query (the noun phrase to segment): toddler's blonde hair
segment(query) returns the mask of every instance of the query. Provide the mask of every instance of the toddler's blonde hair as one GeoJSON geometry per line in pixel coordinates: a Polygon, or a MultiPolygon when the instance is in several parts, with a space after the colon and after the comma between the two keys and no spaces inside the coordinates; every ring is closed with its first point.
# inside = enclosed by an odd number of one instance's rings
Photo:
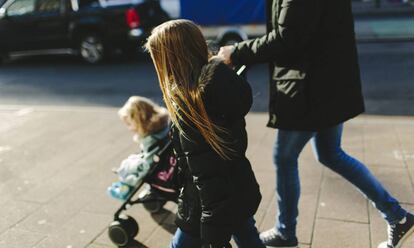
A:
{"type": "Polygon", "coordinates": [[[164,108],[158,105],[149,99],[144,97],[138,96],[131,96],[121,109],[117,112],[120,117],[125,123],[128,121],[134,124],[136,129],[135,131],[139,139],[144,137],[160,131],[168,125],[169,119],[168,111],[164,108]]]}

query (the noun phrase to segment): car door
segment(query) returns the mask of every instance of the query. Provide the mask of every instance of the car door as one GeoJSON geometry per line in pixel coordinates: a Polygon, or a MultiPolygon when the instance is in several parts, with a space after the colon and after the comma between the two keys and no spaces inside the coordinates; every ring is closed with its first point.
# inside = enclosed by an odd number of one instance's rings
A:
{"type": "Polygon", "coordinates": [[[3,50],[12,51],[19,51],[30,50],[34,48],[34,44],[33,39],[35,32],[35,27],[33,22],[35,7],[35,0],[16,0],[12,1],[9,1],[3,6],[5,13],[2,19],[0,19],[0,31],[2,42],[2,46],[8,48],[3,50]]]}
{"type": "Polygon", "coordinates": [[[66,14],[65,5],[63,0],[36,0],[36,14],[34,20],[36,32],[36,38],[35,45],[37,49],[48,49],[65,48],[69,47],[68,36],[68,17],[66,14]]]}

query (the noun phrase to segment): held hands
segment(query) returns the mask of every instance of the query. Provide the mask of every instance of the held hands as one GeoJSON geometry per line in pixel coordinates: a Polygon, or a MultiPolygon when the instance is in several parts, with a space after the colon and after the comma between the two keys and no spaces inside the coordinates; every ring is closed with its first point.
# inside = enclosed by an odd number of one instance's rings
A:
{"type": "Polygon", "coordinates": [[[226,64],[228,65],[232,65],[231,56],[231,55],[235,48],[234,46],[223,46],[225,47],[221,47],[218,53],[215,57],[216,57],[221,60],[226,64]]]}

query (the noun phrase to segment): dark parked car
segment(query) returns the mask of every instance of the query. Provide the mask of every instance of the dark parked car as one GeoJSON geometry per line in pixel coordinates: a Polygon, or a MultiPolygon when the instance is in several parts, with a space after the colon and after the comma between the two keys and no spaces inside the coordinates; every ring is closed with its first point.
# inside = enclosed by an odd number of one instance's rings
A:
{"type": "Polygon", "coordinates": [[[8,56],[51,54],[78,54],[86,61],[90,63],[97,63],[101,61],[116,49],[129,53],[135,52],[147,37],[153,27],[169,19],[168,15],[160,6],[159,1],[153,0],[74,0],[8,0],[0,7],[0,61],[8,56]]]}

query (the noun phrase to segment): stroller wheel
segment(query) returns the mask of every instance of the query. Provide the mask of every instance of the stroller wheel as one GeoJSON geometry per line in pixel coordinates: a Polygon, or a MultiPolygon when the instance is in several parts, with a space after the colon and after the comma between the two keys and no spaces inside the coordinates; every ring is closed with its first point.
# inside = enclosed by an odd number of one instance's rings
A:
{"type": "Polygon", "coordinates": [[[160,201],[155,201],[147,202],[143,203],[145,209],[149,212],[153,214],[156,213],[160,212],[163,207],[166,203],[166,201],[158,200],[160,201]]]}
{"type": "Polygon", "coordinates": [[[110,225],[108,229],[108,233],[109,237],[114,244],[120,247],[124,247],[125,246],[138,234],[139,228],[138,224],[132,217],[128,216],[124,217],[126,218],[120,218],[117,220],[113,221],[110,225]]]}

